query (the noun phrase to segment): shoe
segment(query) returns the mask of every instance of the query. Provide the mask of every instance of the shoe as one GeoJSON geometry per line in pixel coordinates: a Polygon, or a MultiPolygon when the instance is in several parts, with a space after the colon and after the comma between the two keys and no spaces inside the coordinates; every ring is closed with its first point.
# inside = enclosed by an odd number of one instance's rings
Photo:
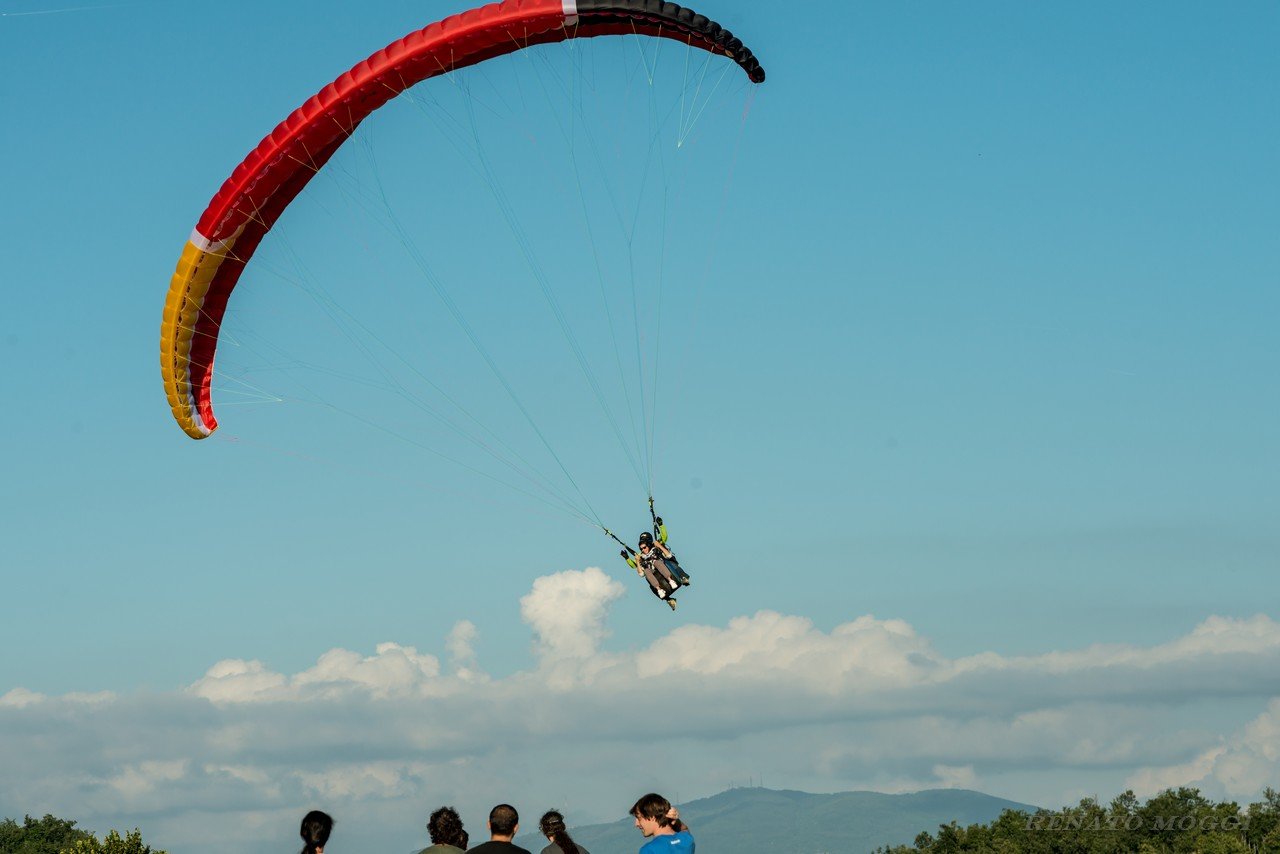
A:
{"type": "Polygon", "coordinates": [[[666,600],[667,604],[670,606],[671,610],[675,611],[677,607],[677,599],[669,597],[666,600]]]}
{"type": "Polygon", "coordinates": [[[682,586],[687,586],[691,585],[691,579],[686,576],[681,581],[682,586]]]}

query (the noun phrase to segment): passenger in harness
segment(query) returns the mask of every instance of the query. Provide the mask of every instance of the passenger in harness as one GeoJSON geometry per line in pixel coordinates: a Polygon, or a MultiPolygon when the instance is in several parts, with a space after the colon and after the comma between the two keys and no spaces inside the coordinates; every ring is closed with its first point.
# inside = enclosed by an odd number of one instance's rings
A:
{"type": "Polygon", "coordinates": [[[667,603],[672,610],[676,609],[677,601],[673,594],[682,586],[691,584],[689,576],[680,566],[673,553],[666,545],[667,531],[660,517],[654,516],[654,530],[657,534],[657,539],[647,530],[639,536],[637,551],[626,547],[620,552],[621,557],[642,576],[646,579],[654,595],[667,603]]]}
{"type": "Polygon", "coordinates": [[[686,586],[691,584],[690,576],[683,570],[673,552],[669,549],[667,529],[661,517],[653,516],[654,535],[656,537],[657,547],[666,552],[663,556],[669,570],[680,584],[686,586]]]}

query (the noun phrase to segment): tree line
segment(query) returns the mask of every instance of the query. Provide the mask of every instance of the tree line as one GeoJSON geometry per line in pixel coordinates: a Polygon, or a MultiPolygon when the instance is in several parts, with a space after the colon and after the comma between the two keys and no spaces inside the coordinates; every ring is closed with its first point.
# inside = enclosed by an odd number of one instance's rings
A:
{"type": "Polygon", "coordinates": [[[1104,805],[1092,797],[1081,800],[1078,805],[1055,811],[1041,809],[1034,812],[1006,809],[994,822],[961,827],[954,823],[939,826],[937,833],[921,832],[912,844],[877,848],[875,854],[1150,854],[1280,854],[1280,792],[1267,787],[1261,801],[1242,809],[1236,802],[1214,802],[1193,788],[1168,789],[1142,804],[1130,789],[1104,805]]]}
{"type": "Polygon", "coordinates": [[[9,818],[0,823],[0,854],[167,854],[144,843],[138,828],[123,835],[112,829],[101,841],[89,831],[76,827],[77,822],[46,815],[39,820],[27,815],[21,824],[9,818]]]}

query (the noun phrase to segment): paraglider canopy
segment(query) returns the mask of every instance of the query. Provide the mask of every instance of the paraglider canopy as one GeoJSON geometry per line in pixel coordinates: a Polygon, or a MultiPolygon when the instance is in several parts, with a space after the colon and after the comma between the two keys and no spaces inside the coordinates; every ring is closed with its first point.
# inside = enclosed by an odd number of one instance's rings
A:
{"type": "Polygon", "coordinates": [[[347,71],[303,104],[268,134],[223,183],[194,228],[179,260],[164,307],[161,334],[161,363],[165,389],[174,418],[189,436],[200,440],[218,428],[210,397],[214,358],[227,300],[258,245],[290,203],[368,115],[407,88],[429,78],[533,46],[580,38],[614,35],[641,35],[675,40],[734,61],[753,83],[763,82],[765,73],[751,51],[722,26],[691,10],[657,0],[505,0],[443,19],[388,45],[347,71]]]}

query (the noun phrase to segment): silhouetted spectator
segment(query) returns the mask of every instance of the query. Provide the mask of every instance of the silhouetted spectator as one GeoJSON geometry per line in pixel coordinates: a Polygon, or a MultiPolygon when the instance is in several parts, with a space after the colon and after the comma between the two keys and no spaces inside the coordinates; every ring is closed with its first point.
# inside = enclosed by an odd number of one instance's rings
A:
{"type": "Polygon", "coordinates": [[[577,844],[569,835],[561,812],[553,810],[545,813],[541,818],[539,824],[540,831],[548,839],[549,843],[539,854],[589,854],[588,850],[577,844]]]}
{"type": "Polygon", "coordinates": [[[477,854],[532,854],[529,851],[513,844],[512,840],[518,830],[519,817],[515,808],[507,804],[499,804],[492,809],[489,816],[488,825],[491,835],[490,841],[481,844],[469,850],[477,854]]]}
{"type": "Polygon", "coordinates": [[[302,821],[300,829],[300,835],[305,844],[300,854],[323,854],[324,847],[328,839],[334,823],[333,819],[325,813],[314,809],[306,815],[302,821]]]}
{"type": "Polygon", "coordinates": [[[460,854],[466,850],[467,842],[467,835],[460,817],[453,807],[444,806],[434,811],[431,815],[427,824],[427,828],[432,845],[421,852],[421,854],[460,854]]]}

